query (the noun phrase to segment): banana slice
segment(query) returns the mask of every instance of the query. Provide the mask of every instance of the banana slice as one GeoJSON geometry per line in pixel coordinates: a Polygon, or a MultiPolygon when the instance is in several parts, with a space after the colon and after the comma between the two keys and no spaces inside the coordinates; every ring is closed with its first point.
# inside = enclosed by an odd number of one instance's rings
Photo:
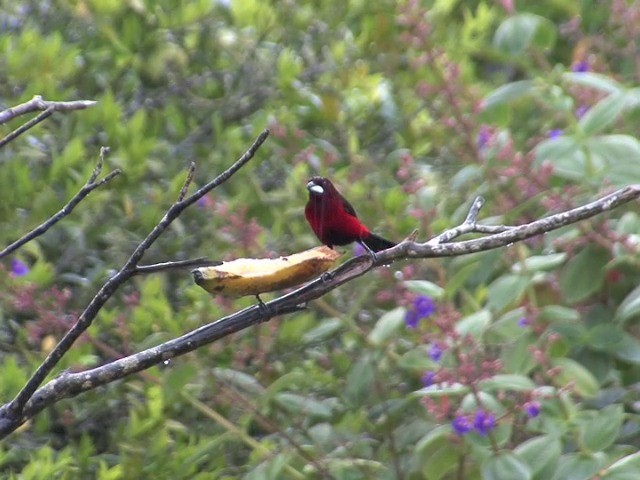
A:
{"type": "Polygon", "coordinates": [[[272,259],[263,259],[243,258],[223,263],[216,266],[201,267],[191,270],[195,283],[210,293],[236,297],[259,294],[296,286],[313,279],[330,268],[341,254],[326,246],[322,246],[283,257],[272,259]]]}

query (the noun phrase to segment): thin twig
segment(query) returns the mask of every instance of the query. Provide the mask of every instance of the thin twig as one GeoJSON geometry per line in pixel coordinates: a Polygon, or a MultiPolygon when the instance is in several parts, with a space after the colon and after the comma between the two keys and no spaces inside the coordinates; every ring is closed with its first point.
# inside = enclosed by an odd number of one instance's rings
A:
{"type": "Polygon", "coordinates": [[[16,138],[23,133],[40,123],[47,118],[52,115],[55,111],[53,108],[49,108],[35,117],[8,134],[8,135],[0,140],[0,148],[4,147],[7,144],[16,138]]]}
{"type": "Polygon", "coordinates": [[[269,131],[265,130],[257,138],[249,149],[232,165],[226,170],[191,196],[172,205],[161,220],[138,246],[120,270],[105,283],[85,308],[74,325],[66,333],[36,370],[19,393],[7,406],[0,408],[0,417],[5,416],[15,419],[21,417],[26,403],[81,334],[88,329],[100,310],[106,302],[117,290],[124,283],[135,274],[137,265],[147,250],[185,209],[211,190],[224,182],[247,163],[255,154],[258,149],[267,138],[269,131]]]}
{"type": "Polygon", "coordinates": [[[572,224],[599,214],[640,198],[640,184],[624,188],[586,205],[560,213],[486,237],[454,243],[435,244],[428,242],[422,243],[406,240],[388,250],[377,252],[375,262],[368,256],[360,256],[347,261],[326,277],[322,277],[288,294],[262,305],[255,305],[192,331],[178,338],[99,367],[79,373],[63,373],[34,392],[20,411],[11,410],[11,404],[0,407],[0,437],[6,436],[29,418],[61,399],[75,396],[80,393],[117,380],[155,365],[277,316],[304,310],[308,302],[318,298],[346,283],[365,274],[376,266],[388,265],[396,261],[411,258],[428,258],[454,256],[494,249],[572,224]]]}
{"type": "Polygon", "coordinates": [[[67,101],[60,102],[56,101],[44,101],[40,95],[36,95],[30,100],[22,104],[0,111],[0,124],[3,124],[18,116],[37,111],[44,111],[50,109],[63,112],[85,109],[90,107],[96,105],[96,101],[87,100],[67,101]]]}
{"type": "Polygon", "coordinates": [[[90,177],[87,182],[71,199],[64,207],[37,227],[22,237],[0,251],[0,259],[15,251],[23,245],[43,234],[54,225],[62,219],[70,214],[76,206],[94,190],[100,187],[110,181],[121,173],[120,169],[115,169],[100,180],[96,182],[96,180],[101,171],[105,155],[108,151],[108,147],[102,147],[99,159],[90,177]]]}
{"type": "Polygon", "coordinates": [[[195,161],[190,163],[186,179],[179,196],[178,201],[182,201],[186,196],[189,187],[193,180],[196,166],[195,161]]]}
{"type": "Polygon", "coordinates": [[[455,238],[469,232],[476,231],[477,225],[477,218],[482,207],[485,201],[483,197],[477,196],[474,200],[464,221],[462,224],[452,229],[446,231],[429,241],[429,244],[436,244],[449,242],[455,238]]]}
{"type": "Polygon", "coordinates": [[[177,261],[164,262],[156,264],[136,266],[133,270],[132,275],[153,273],[170,270],[186,268],[190,268],[208,266],[216,266],[223,263],[220,261],[212,261],[204,257],[194,259],[177,261]]]}

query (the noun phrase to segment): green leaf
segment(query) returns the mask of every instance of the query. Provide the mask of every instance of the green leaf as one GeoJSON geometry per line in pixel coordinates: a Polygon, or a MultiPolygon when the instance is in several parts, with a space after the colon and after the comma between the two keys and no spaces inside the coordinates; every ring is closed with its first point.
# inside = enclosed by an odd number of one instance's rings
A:
{"type": "Polygon", "coordinates": [[[554,322],[576,322],[580,320],[580,313],[575,309],[558,305],[549,305],[542,308],[539,315],[539,319],[543,321],[554,322]]]}
{"type": "Polygon", "coordinates": [[[414,455],[415,461],[420,465],[420,469],[429,480],[439,480],[457,467],[456,461],[459,457],[459,453],[449,437],[451,434],[451,428],[447,424],[434,429],[416,443],[414,455]]]}
{"type": "Polygon", "coordinates": [[[514,341],[513,340],[503,348],[500,357],[505,371],[517,374],[528,374],[537,364],[531,354],[531,348],[535,343],[535,339],[530,335],[522,335],[514,341]]]}
{"type": "Polygon", "coordinates": [[[490,109],[500,105],[513,103],[516,100],[533,93],[536,89],[535,82],[530,80],[522,80],[505,84],[491,92],[483,99],[482,106],[484,110],[490,109]]]}
{"type": "Polygon", "coordinates": [[[386,342],[389,338],[397,332],[399,328],[403,325],[406,311],[403,307],[399,307],[383,314],[378,321],[368,336],[368,340],[375,345],[381,345],[386,342]]]}
{"type": "Polygon", "coordinates": [[[568,454],[562,456],[559,462],[559,466],[551,480],[592,480],[600,468],[600,462],[594,457],[581,454],[568,454]]]}
{"type": "Polygon", "coordinates": [[[455,330],[459,335],[471,335],[477,337],[481,336],[486,329],[490,326],[492,317],[491,313],[487,310],[483,309],[465,317],[456,323],[455,330]]]}
{"type": "Polygon", "coordinates": [[[507,312],[489,326],[487,331],[488,337],[485,339],[490,342],[501,342],[506,340],[510,342],[519,337],[526,334],[528,330],[519,325],[521,319],[526,316],[526,310],[520,307],[507,312]]]}
{"type": "Polygon", "coordinates": [[[346,379],[345,396],[353,405],[360,405],[369,397],[374,388],[375,378],[375,369],[370,355],[365,355],[352,365],[347,375],[346,379]]]}
{"type": "Polygon", "coordinates": [[[623,420],[624,412],[621,405],[615,404],[606,407],[596,412],[587,412],[591,414],[580,420],[578,429],[581,443],[587,449],[594,452],[604,450],[611,446],[619,435],[623,420]]]}
{"type": "Polygon", "coordinates": [[[568,303],[576,303],[587,298],[601,289],[603,285],[606,274],[605,267],[610,258],[610,254],[605,250],[594,245],[589,245],[572,259],[568,263],[560,279],[560,287],[568,303]]]}
{"type": "Polygon", "coordinates": [[[612,78],[601,74],[590,72],[567,72],[562,75],[563,79],[571,83],[588,87],[604,92],[611,93],[621,93],[624,87],[612,78]]]}
{"type": "Polygon", "coordinates": [[[629,320],[638,316],[640,316],[640,284],[626,296],[615,312],[614,321],[624,324],[629,320]]]}
{"type": "Polygon", "coordinates": [[[428,296],[434,299],[440,299],[443,297],[445,290],[441,287],[432,282],[424,280],[411,280],[409,281],[405,281],[404,284],[406,288],[415,293],[428,296]]]}
{"type": "Polygon", "coordinates": [[[332,413],[332,409],[327,405],[311,397],[287,392],[283,392],[275,395],[275,401],[282,407],[291,413],[303,417],[308,415],[318,417],[322,419],[327,419],[331,417],[332,413]]]}
{"type": "Polygon", "coordinates": [[[603,480],[637,480],[638,476],[638,472],[640,472],[640,452],[639,452],[625,456],[614,463],[604,471],[604,474],[599,477],[603,480]]]}
{"type": "Polygon", "coordinates": [[[588,139],[585,145],[585,150],[589,157],[593,168],[602,171],[602,176],[607,179],[615,186],[623,186],[639,182],[640,180],[640,141],[631,135],[603,135],[594,137],[588,139]]]}
{"type": "Polygon", "coordinates": [[[246,373],[230,369],[222,368],[214,368],[213,373],[218,379],[233,385],[238,388],[246,392],[259,395],[264,393],[265,389],[260,384],[256,378],[246,373]]]}
{"type": "Polygon", "coordinates": [[[329,318],[321,321],[320,325],[304,333],[302,337],[302,342],[306,344],[313,343],[318,343],[322,342],[338,333],[343,328],[344,324],[343,320],[339,318],[329,318]]]}
{"type": "Polygon", "coordinates": [[[624,110],[627,104],[627,99],[624,92],[611,94],[600,101],[585,113],[578,123],[579,128],[585,136],[591,136],[596,133],[601,131],[613,124],[618,118],[624,110]]]}
{"type": "Polygon", "coordinates": [[[191,363],[180,363],[169,369],[163,376],[163,391],[168,403],[173,402],[177,400],[177,395],[186,390],[186,386],[191,383],[193,383],[198,373],[198,368],[191,363]]]}
{"type": "Polygon", "coordinates": [[[505,275],[498,278],[489,285],[488,290],[488,297],[487,308],[493,312],[497,312],[502,310],[506,307],[515,303],[519,302],[529,283],[529,279],[523,276],[517,275],[505,275]]]}
{"type": "Polygon", "coordinates": [[[528,465],[511,452],[506,452],[498,455],[493,455],[486,458],[482,466],[482,480],[528,480],[532,478],[532,472],[528,465]]]}
{"type": "Polygon", "coordinates": [[[574,137],[566,135],[560,137],[547,139],[539,143],[534,150],[536,158],[534,164],[536,167],[540,167],[544,161],[548,161],[554,166],[553,174],[557,176],[571,180],[584,180],[585,177],[589,178],[587,174],[586,165],[586,156],[579,144],[574,137]]]}
{"type": "Polygon", "coordinates": [[[559,253],[557,254],[553,254],[529,257],[520,262],[516,263],[512,268],[512,273],[521,273],[543,271],[549,271],[554,269],[561,265],[567,258],[567,253],[559,253]]]}
{"type": "Polygon", "coordinates": [[[520,444],[514,449],[514,453],[520,458],[528,464],[532,471],[532,476],[540,478],[546,478],[538,475],[539,473],[551,470],[557,463],[562,451],[562,444],[556,437],[545,435],[530,439],[520,444]]]}
{"type": "Polygon", "coordinates": [[[547,19],[543,17],[528,13],[524,13],[509,17],[499,25],[496,31],[493,42],[495,47],[503,52],[513,56],[523,55],[533,46],[543,49],[551,48],[555,44],[556,36],[555,25],[547,19]]]}
{"type": "Polygon", "coordinates": [[[625,332],[621,341],[616,346],[613,352],[612,352],[615,357],[621,360],[631,363],[640,364],[640,340],[633,336],[625,332]]]}
{"type": "Polygon", "coordinates": [[[599,385],[594,376],[579,363],[574,360],[567,358],[558,358],[552,360],[552,365],[561,369],[560,373],[554,378],[555,382],[559,386],[566,388],[570,383],[578,394],[585,397],[593,397],[599,390],[599,385]]]}
{"type": "Polygon", "coordinates": [[[428,347],[421,345],[410,350],[403,354],[399,362],[399,366],[405,369],[416,372],[424,372],[425,370],[432,369],[438,365],[430,359],[428,355],[428,347]]]}
{"type": "Polygon", "coordinates": [[[491,377],[480,382],[481,389],[488,392],[495,391],[530,391],[536,388],[535,383],[529,378],[523,375],[509,374],[499,374],[491,377]]]}
{"type": "Polygon", "coordinates": [[[414,394],[418,396],[437,397],[441,397],[445,396],[454,395],[458,396],[467,394],[470,388],[465,385],[458,383],[442,383],[440,384],[435,384],[428,387],[423,388],[414,392],[414,394]]]}
{"type": "Polygon", "coordinates": [[[604,323],[598,324],[587,331],[587,343],[594,349],[613,353],[622,340],[624,333],[618,324],[610,325],[608,321],[604,323]]]}

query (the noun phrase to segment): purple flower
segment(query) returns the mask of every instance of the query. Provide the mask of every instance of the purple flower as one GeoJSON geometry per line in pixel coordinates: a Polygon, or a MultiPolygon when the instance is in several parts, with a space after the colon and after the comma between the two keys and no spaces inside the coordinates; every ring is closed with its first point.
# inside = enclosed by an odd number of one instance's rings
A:
{"type": "Polygon", "coordinates": [[[478,149],[481,149],[486,146],[489,142],[491,138],[491,133],[490,129],[486,125],[482,125],[479,130],[477,138],[477,145],[478,149]]]}
{"type": "Polygon", "coordinates": [[[408,309],[405,314],[405,318],[404,320],[406,325],[408,329],[413,329],[417,328],[420,318],[418,314],[415,310],[411,309],[408,309]]]}
{"type": "Polygon", "coordinates": [[[549,131],[548,136],[550,139],[554,139],[559,137],[563,135],[563,130],[559,129],[553,129],[549,131]]]}
{"type": "Polygon", "coordinates": [[[581,105],[576,109],[575,114],[578,119],[582,118],[584,115],[589,109],[589,107],[585,105],[581,105]]]}
{"type": "Polygon", "coordinates": [[[15,276],[23,276],[29,273],[29,268],[25,263],[18,259],[13,258],[11,262],[11,273],[15,276]]]}
{"type": "Polygon", "coordinates": [[[523,317],[519,319],[517,325],[521,328],[526,328],[530,324],[529,320],[525,317],[523,317]]]}
{"type": "Polygon", "coordinates": [[[420,317],[425,318],[429,317],[435,312],[436,308],[436,304],[432,298],[428,296],[424,295],[419,295],[414,301],[413,305],[416,311],[420,317]]]}
{"type": "Polygon", "coordinates": [[[474,421],[474,428],[480,435],[485,436],[489,433],[488,432],[494,429],[496,424],[496,420],[495,415],[491,412],[486,412],[483,410],[477,410],[474,421]]]}
{"type": "Polygon", "coordinates": [[[580,73],[584,73],[590,71],[590,66],[588,62],[589,61],[579,61],[581,62],[574,63],[571,69],[574,72],[580,73]]]}
{"type": "Polygon", "coordinates": [[[364,255],[368,253],[364,247],[358,242],[357,241],[354,245],[353,250],[354,256],[360,256],[364,255]]]}
{"type": "Polygon", "coordinates": [[[534,418],[538,416],[540,414],[541,410],[541,406],[539,402],[535,401],[531,401],[526,403],[525,402],[524,409],[526,413],[530,418],[534,418]]]}
{"type": "Polygon", "coordinates": [[[441,358],[443,353],[443,349],[439,346],[436,344],[431,344],[428,354],[431,359],[435,362],[438,362],[441,358]]]}
{"type": "Polygon", "coordinates": [[[422,384],[424,387],[428,387],[434,384],[435,372],[431,371],[427,371],[422,375],[421,380],[422,384]]]}
{"type": "Polygon", "coordinates": [[[467,416],[458,416],[454,418],[451,425],[454,431],[457,435],[462,436],[471,431],[472,427],[471,423],[467,416]]]}
{"type": "Polygon", "coordinates": [[[209,195],[206,195],[202,197],[196,202],[197,207],[202,208],[209,208],[211,207],[215,204],[209,195]]]}
{"type": "Polygon", "coordinates": [[[416,297],[411,308],[407,309],[404,320],[407,328],[416,329],[421,319],[431,316],[436,311],[436,305],[434,301],[431,297],[423,295],[416,297]]]}

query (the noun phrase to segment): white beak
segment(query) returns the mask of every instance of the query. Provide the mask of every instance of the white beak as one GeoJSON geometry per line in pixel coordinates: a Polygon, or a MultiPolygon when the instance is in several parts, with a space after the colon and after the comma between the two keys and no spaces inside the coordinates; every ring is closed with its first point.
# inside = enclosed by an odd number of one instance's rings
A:
{"type": "Polygon", "coordinates": [[[310,193],[320,194],[324,194],[324,190],[321,186],[317,184],[312,181],[309,181],[307,185],[307,189],[308,189],[310,193]]]}

